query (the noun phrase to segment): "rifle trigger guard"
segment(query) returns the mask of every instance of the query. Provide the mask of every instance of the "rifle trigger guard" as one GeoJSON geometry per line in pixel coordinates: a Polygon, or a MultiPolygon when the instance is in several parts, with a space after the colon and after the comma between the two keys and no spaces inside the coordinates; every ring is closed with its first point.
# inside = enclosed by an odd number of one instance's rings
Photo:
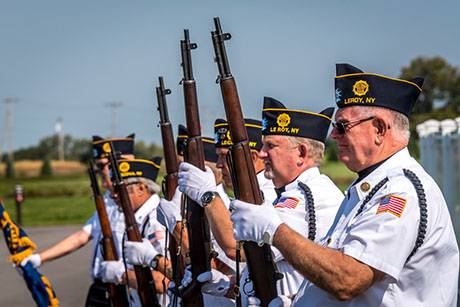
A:
{"type": "Polygon", "coordinates": [[[179,85],[182,85],[184,81],[184,79],[181,79],[179,83],[179,85]]]}
{"type": "Polygon", "coordinates": [[[232,36],[231,35],[230,33],[224,33],[223,35],[222,33],[223,40],[230,40],[232,36]]]}
{"type": "Polygon", "coordinates": [[[192,49],[192,50],[197,48],[197,44],[195,43],[190,43],[190,49],[192,49]]]}
{"type": "Polygon", "coordinates": [[[221,78],[222,77],[218,76],[215,81],[216,84],[219,84],[221,80],[221,78]]]}

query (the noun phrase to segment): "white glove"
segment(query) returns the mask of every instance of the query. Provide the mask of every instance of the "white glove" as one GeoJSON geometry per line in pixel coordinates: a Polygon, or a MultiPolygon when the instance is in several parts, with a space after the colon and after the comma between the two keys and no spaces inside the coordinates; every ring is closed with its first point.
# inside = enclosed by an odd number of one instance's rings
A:
{"type": "Polygon", "coordinates": [[[174,281],[170,281],[169,286],[167,292],[167,294],[169,298],[169,302],[168,307],[173,307],[182,306],[182,300],[180,296],[176,295],[175,290],[175,285],[174,281]]]}
{"type": "Polygon", "coordinates": [[[99,276],[102,280],[104,282],[119,284],[122,282],[122,277],[125,272],[125,268],[123,263],[120,259],[119,261],[105,261],[101,262],[100,267],[100,271],[99,276]]]}
{"type": "Polygon", "coordinates": [[[170,233],[173,234],[176,223],[182,220],[181,211],[181,199],[182,193],[177,188],[171,201],[169,201],[163,198],[160,201],[157,212],[157,218],[160,223],[167,228],[170,233]]]}
{"type": "Polygon", "coordinates": [[[216,180],[214,174],[210,168],[206,166],[206,171],[203,171],[189,163],[183,162],[179,165],[178,182],[179,190],[184,193],[193,200],[202,206],[201,200],[201,196],[206,192],[210,191],[217,192],[216,180]]]}
{"type": "Polygon", "coordinates": [[[230,205],[231,217],[235,239],[239,241],[253,241],[261,245],[265,243],[271,245],[273,240],[274,235],[278,227],[282,222],[273,206],[261,205],[260,206],[251,204],[238,200],[233,200],[230,205]]]}
{"type": "Polygon", "coordinates": [[[261,302],[258,298],[254,296],[250,296],[249,298],[248,296],[248,307],[260,307],[261,302]]]}
{"type": "Polygon", "coordinates": [[[186,288],[184,287],[186,287],[193,281],[191,269],[191,265],[187,265],[184,271],[184,275],[182,279],[180,287],[186,288]]]}
{"type": "Polygon", "coordinates": [[[39,254],[33,254],[27,257],[21,262],[21,266],[25,267],[24,266],[28,263],[26,262],[30,262],[34,268],[37,268],[41,266],[42,262],[41,263],[41,258],[39,254]]]}
{"type": "Polygon", "coordinates": [[[230,279],[224,274],[219,271],[213,269],[198,275],[197,280],[200,282],[204,283],[201,288],[201,291],[204,293],[216,296],[223,296],[227,293],[230,286],[230,279]]]}
{"type": "Polygon", "coordinates": [[[279,296],[275,298],[269,303],[268,307],[287,307],[291,306],[292,302],[288,297],[283,295],[279,295],[279,296]]]}
{"type": "Polygon", "coordinates": [[[152,260],[158,253],[154,248],[150,241],[145,238],[141,242],[125,241],[125,251],[126,259],[127,263],[134,265],[140,265],[149,266],[152,260]]]}
{"type": "MultiPolygon", "coordinates": [[[[269,303],[268,307],[287,307],[291,306],[292,301],[287,297],[283,295],[279,295],[279,296],[275,298],[269,303]]],[[[251,296],[253,297],[248,297],[248,307],[260,307],[261,302],[257,297],[251,296]]]]}

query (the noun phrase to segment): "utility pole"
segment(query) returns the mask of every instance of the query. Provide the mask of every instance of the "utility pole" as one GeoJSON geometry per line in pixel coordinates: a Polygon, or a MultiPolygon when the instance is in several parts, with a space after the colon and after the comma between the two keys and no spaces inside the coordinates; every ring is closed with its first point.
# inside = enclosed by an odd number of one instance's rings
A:
{"type": "Polygon", "coordinates": [[[7,97],[2,101],[5,105],[5,114],[3,130],[2,140],[0,144],[0,151],[3,155],[3,144],[7,144],[6,145],[9,161],[13,161],[14,157],[13,156],[13,141],[12,137],[13,127],[13,104],[17,103],[18,99],[14,97],[7,97]]]}
{"type": "Polygon", "coordinates": [[[105,104],[105,106],[111,108],[111,115],[112,113],[111,120],[111,137],[115,137],[117,134],[117,108],[121,107],[124,104],[120,101],[113,101],[105,104]]]}
{"type": "Polygon", "coordinates": [[[64,161],[65,157],[64,156],[64,140],[63,125],[63,121],[61,117],[59,117],[56,122],[54,128],[57,139],[58,145],[57,143],[58,156],[58,160],[63,161],[64,161]]]}

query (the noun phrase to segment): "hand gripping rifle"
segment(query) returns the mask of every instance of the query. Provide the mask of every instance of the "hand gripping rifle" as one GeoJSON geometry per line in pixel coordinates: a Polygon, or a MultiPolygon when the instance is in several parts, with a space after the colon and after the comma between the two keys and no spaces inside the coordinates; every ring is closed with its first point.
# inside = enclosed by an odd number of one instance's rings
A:
{"type": "MultiPolygon", "coordinates": [[[[161,132],[166,169],[166,175],[163,180],[162,187],[165,198],[170,201],[172,199],[178,185],[178,160],[176,155],[175,146],[171,122],[169,120],[168,111],[166,101],[166,95],[171,93],[171,89],[165,89],[163,77],[159,77],[159,87],[156,87],[156,92],[158,104],[158,109],[160,116],[160,120],[159,124],[161,132]]],[[[180,255],[180,248],[179,243],[173,235],[169,235],[170,244],[169,245],[169,249],[173,270],[173,274],[172,278],[176,286],[179,287],[184,271],[185,265],[184,260],[180,255]]],[[[174,231],[174,228],[169,231],[174,231]]]]}
{"type": "MultiPolygon", "coordinates": [[[[112,231],[105,206],[104,198],[100,190],[96,175],[96,169],[94,163],[90,160],[88,171],[90,179],[97,212],[102,232],[102,237],[103,259],[106,261],[117,261],[119,260],[113,239],[112,231]]],[[[108,284],[108,290],[112,306],[119,307],[129,306],[126,290],[124,285],[108,284]]]]}
{"type": "MultiPolygon", "coordinates": [[[[115,154],[113,145],[110,141],[110,146],[109,159],[111,167],[112,181],[114,190],[117,195],[125,217],[126,232],[129,241],[138,242],[142,242],[142,238],[133,212],[126,185],[122,179],[120,173],[116,153],[115,154]]],[[[134,269],[138,287],[137,291],[139,295],[141,303],[143,307],[160,306],[157,298],[155,286],[150,268],[135,264],[134,269]]]]}
{"type": "MultiPolygon", "coordinates": [[[[184,157],[186,161],[205,171],[204,158],[204,151],[201,132],[195,80],[193,78],[191,50],[196,49],[197,45],[190,42],[189,35],[187,28],[184,32],[184,40],[180,41],[181,50],[183,77],[181,83],[183,87],[185,107],[186,121],[188,133],[188,139],[184,157]]],[[[183,294],[183,298],[195,298],[191,300],[196,302],[195,306],[202,305],[201,285],[196,281],[196,277],[202,273],[211,270],[211,243],[209,226],[205,214],[204,209],[200,205],[188,198],[187,199],[187,214],[190,255],[192,267],[192,275],[193,279],[192,286],[183,294]]]]}
{"type": "MultiPolygon", "coordinates": [[[[225,48],[224,41],[231,39],[231,34],[222,32],[219,18],[214,18],[215,30],[211,32],[212,40],[215,53],[215,62],[217,63],[219,74],[217,81],[220,85],[231,136],[234,145],[230,149],[229,156],[231,163],[234,192],[237,199],[250,203],[259,205],[263,203],[263,198],[258,183],[250,152],[249,143],[235,81],[231,73],[225,48]]],[[[270,246],[266,244],[260,246],[254,242],[244,242],[243,246],[248,266],[249,276],[252,281],[254,286],[255,296],[261,300],[261,306],[268,306],[271,300],[277,297],[276,281],[283,277],[278,271],[274,262],[270,246]]]]}

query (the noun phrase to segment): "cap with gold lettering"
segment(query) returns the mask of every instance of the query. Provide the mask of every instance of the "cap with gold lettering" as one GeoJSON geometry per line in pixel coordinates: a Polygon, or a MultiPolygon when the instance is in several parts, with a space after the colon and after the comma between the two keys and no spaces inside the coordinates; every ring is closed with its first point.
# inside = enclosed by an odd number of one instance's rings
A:
{"type": "Polygon", "coordinates": [[[335,91],[336,102],[339,108],[351,106],[374,106],[381,107],[393,110],[403,114],[409,117],[413,107],[422,90],[424,78],[417,78],[410,80],[406,80],[388,77],[383,75],[365,72],[349,64],[336,64],[335,91]]]}
{"type": "Polygon", "coordinates": [[[302,110],[291,109],[287,109],[282,103],[275,99],[270,97],[264,97],[264,104],[262,114],[262,135],[282,135],[300,137],[313,139],[324,143],[327,135],[334,109],[335,108],[328,108],[318,113],[310,112],[302,110]]]}
{"type": "Polygon", "coordinates": [[[134,143],[135,135],[134,133],[124,138],[112,138],[104,139],[99,136],[92,136],[92,146],[93,158],[96,159],[102,158],[107,156],[110,151],[110,143],[111,141],[116,152],[123,155],[132,155],[134,152],[134,143]]]}
{"type": "Polygon", "coordinates": [[[123,179],[140,177],[152,180],[154,183],[156,180],[159,172],[162,159],[161,157],[155,157],[150,160],[139,159],[129,160],[119,160],[118,163],[120,174],[123,179]]]}
{"type": "MultiPolygon", "coordinates": [[[[254,119],[246,118],[244,120],[246,129],[248,134],[249,144],[250,148],[259,151],[262,147],[262,135],[261,131],[262,127],[262,122],[258,120],[254,119]]],[[[218,148],[227,148],[233,145],[230,133],[229,126],[227,121],[223,119],[216,119],[214,125],[214,130],[216,146],[218,148]]]]}

